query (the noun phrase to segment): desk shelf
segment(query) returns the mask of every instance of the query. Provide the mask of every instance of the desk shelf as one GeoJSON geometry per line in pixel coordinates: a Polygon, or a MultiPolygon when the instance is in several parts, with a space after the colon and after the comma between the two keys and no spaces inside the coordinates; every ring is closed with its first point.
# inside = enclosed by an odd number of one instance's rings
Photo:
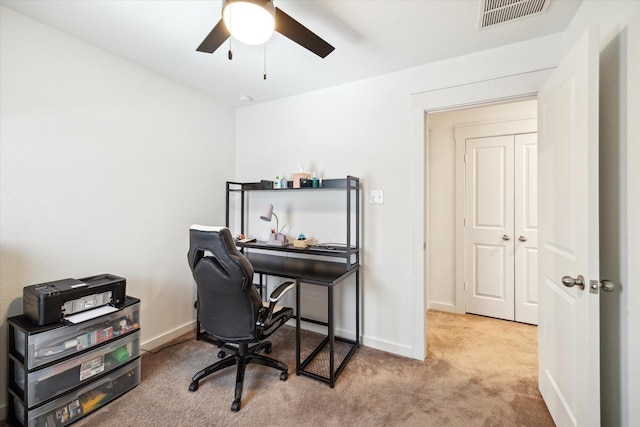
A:
{"type": "Polygon", "coordinates": [[[359,188],[359,179],[352,176],[347,176],[346,178],[334,179],[326,179],[322,181],[322,187],[309,187],[293,188],[293,181],[287,181],[287,188],[263,188],[261,182],[244,183],[227,181],[227,191],[233,192],[248,191],[320,191],[341,189],[358,190],[359,188]]]}
{"type": "Polygon", "coordinates": [[[247,196],[253,192],[287,192],[287,199],[300,192],[324,192],[334,192],[337,196],[346,198],[345,220],[346,228],[344,243],[332,248],[313,247],[297,248],[292,245],[280,246],[271,246],[261,242],[236,242],[238,246],[252,264],[254,271],[260,275],[260,288],[262,284],[262,275],[294,279],[296,286],[296,375],[304,375],[324,382],[333,388],[336,380],[360,344],[360,181],[357,177],[349,176],[341,179],[325,179],[322,187],[289,188],[283,189],[263,188],[260,182],[249,183],[233,182],[226,182],[226,227],[230,226],[231,209],[230,204],[230,194],[236,194],[240,199],[240,233],[244,234],[247,227],[246,219],[247,196]],[[335,336],[333,297],[335,288],[351,275],[355,276],[355,337],[351,339],[335,336]],[[302,284],[307,284],[326,287],[328,297],[327,320],[317,320],[306,318],[301,313],[300,297],[302,284]],[[300,334],[302,322],[308,322],[326,327],[326,335],[304,360],[301,360],[301,338],[300,334]]]}
{"type": "Polygon", "coordinates": [[[331,360],[331,347],[329,338],[325,337],[322,341],[300,365],[297,372],[326,383],[329,378],[329,384],[331,377],[337,378],[357,349],[358,345],[355,341],[346,339],[339,337],[335,337],[333,350],[334,360],[331,360]],[[332,363],[334,364],[333,370],[332,363]]]}

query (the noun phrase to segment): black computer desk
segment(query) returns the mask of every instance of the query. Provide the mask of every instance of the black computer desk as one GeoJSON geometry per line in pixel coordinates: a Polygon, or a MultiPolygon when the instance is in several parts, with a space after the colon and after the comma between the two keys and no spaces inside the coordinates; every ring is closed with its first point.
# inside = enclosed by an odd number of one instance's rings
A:
{"type": "Polygon", "coordinates": [[[313,259],[258,253],[246,251],[245,255],[251,263],[255,272],[261,275],[260,280],[262,284],[262,275],[275,276],[295,280],[296,292],[296,375],[304,375],[328,383],[332,389],[336,380],[358,347],[360,339],[359,331],[360,327],[359,298],[360,288],[359,265],[313,259]],[[353,340],[335,336],[334,329],[334,287],[338,286],[347,278],[355,274],[355,336],[353,340]],[[302,283],[326,287],[328,294],[327,321],[304,318],[300,310],[300,289],[302,283]],[[305,359],[301,362],[301,321],[309,322],[322,325],[327,327],[327,335],[321,342],[305,359]]]}

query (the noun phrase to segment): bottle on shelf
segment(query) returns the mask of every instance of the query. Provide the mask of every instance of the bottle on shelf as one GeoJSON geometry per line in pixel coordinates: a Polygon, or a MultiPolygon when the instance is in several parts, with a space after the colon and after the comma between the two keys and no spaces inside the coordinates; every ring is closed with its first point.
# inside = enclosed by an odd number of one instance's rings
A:
{"type": "Polygon", "coordinates": [[[280,188],[282,189],[286,189],[287,188],[287,184],[286,175],[283,173],[281,176],[280,184],[280,188]]]}
{"type": "Polygon", "coordinates": [[[274,181],[273,182],[273,188],[275,189],[279,189],[280,187],[280,181],[279,176],[276,176],[274,181]]]}
{"type": "Polygon", "coordinates": [[[312,186],[313,188],[317,188],[318,186],[318,179],[316,175],[316,172],[313,172],[312,175],[312,186]]]}

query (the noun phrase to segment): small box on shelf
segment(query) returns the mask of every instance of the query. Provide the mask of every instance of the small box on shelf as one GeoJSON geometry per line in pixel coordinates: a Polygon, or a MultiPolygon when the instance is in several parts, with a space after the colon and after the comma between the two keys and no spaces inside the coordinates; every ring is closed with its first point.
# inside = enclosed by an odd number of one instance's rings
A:
{"type": "Polygon", "coordinates": [[[293,241],[293,246],[297,248],[306,248],[312,244],[312,239],[306,238],[304,239],[298,239],[293,241]]]}
{"type": "MultiPolygon", "coordinates": [[[[295,173],[294,172],[292,181],[293,185],[293,188],[299,188],[303,187],[302,185],[302,181],[307,179],[310,183],[311,178],[311,174],[307,173],[295,173]]],[[[312,185],[308,185],[309,187],[312,185]]]]}

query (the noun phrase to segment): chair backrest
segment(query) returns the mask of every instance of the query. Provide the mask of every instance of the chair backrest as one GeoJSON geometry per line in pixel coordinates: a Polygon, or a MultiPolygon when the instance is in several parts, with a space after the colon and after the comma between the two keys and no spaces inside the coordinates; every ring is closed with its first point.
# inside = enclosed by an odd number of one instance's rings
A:
{"type": "Polygon", "coordinates": [[[256,327],[259,311],[262,307],[261,297],[253,283],[253,269],[250,263],[237,249],[229,229],[225,227],[211,227],[193,224],[190,229],[190,246],[188,256],[188,261],[197,285],[198,301],[198,320],[206,331],[220,340],[232,342],[248,342],[255,341],[256,327]]]}

